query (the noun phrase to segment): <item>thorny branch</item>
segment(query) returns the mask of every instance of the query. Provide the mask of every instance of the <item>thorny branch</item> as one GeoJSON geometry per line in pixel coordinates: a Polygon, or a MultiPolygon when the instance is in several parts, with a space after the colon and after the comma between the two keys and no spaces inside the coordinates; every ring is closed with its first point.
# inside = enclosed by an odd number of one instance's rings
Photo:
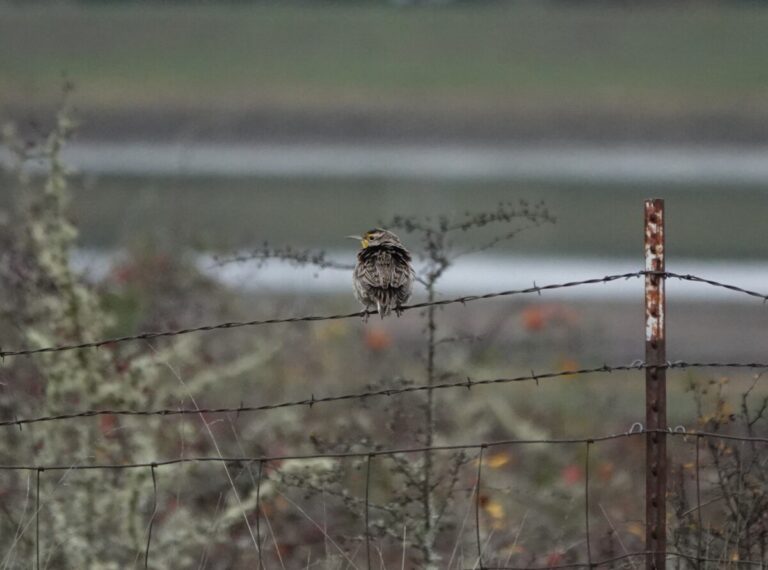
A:
{"type": "Polygon", "coordinates": [[[258,261],[259,267],[272,260],[280,260],[289,262],[296,266],[312,265],[320,269],[326,269],[353,270],[355,265],[341,263],[328,258],[326,252],[306,249],[296,249],[290,246],[280,247],[273,247],[266,241],[262,246],[249,252],[230,256],[214,256],[217,267],[232,263],[254,261],[258,261]]]}

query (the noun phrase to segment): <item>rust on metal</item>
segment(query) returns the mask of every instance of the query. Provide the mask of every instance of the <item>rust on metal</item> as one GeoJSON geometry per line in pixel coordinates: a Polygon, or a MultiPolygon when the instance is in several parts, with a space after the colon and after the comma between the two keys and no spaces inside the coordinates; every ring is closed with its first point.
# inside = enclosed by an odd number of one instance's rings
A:
{"type": "MultiPolygon", "coordinates": [[[[665,280],[663,274],[647,274],[645,278],[645,325],[646,337],[645,352],[647,368],[646,373],[646,425],[649,430],[667,430],[666,405],[666,368],[657,368],[652,365],[666,365],[665,302],[665,280]]],[[[661,570],[665,568],[666,548],[666,435],[661,431],[650,431],[646,436],[646,550],[650,553],[646,558],[646,570],[661,570]]],[[[645,201],[645,267],[647,271],[664,273],[665,269],[664,216],[664,201],[659,198],[645,201]]]]}
{"type": "MultiPolygon", "coordinates": [[[[645,270],[651,272],[661,272],[665,271],[664,252],[664,205],[663,200],[655,199],[645,201],[645,270]]],[[[646,342],[663,340],[665,335],[663,297],[664,299],[664,279],[657,275],[646,275],[646,342]]]]}

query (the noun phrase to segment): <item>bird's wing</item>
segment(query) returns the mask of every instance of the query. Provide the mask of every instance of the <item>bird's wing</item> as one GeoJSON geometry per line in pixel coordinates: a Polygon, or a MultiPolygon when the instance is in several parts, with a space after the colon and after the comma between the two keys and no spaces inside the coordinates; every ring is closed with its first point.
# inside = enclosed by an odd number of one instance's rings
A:
{"type": "Polygon", "coordinates": [[[390,276],[390,287],[394,288],[403,289],[410,291],[413,275],[412,270],[409,263],[403,260],[402,262],[392,264],[392,270],[390,276]]]}
{"type": "Polygon", "coordinates": [[[379,272],[376,261],[373,257],[368,257],[368,258],[360,260],[355,270],[356,276],[361,285],[365,287],[381,287],[379,272]]]}

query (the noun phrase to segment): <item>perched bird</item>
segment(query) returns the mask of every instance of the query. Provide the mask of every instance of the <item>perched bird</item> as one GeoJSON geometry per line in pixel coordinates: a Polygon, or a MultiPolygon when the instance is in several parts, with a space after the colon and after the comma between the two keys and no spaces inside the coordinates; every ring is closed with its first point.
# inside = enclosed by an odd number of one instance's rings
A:
{"type": "Polygon", "coordinates": [[[377,228],[369,231],[363,236],[347,236],[361,241],[361,249],[357,255],[357,261],[353,274],[354,293],[367,310],[375,306],[382,319],[393,310],[400,316],[402,305],[406,303],[411,294],[414,273],[411,264],[411,255],[395,234],[389,231],[377,228]]]}

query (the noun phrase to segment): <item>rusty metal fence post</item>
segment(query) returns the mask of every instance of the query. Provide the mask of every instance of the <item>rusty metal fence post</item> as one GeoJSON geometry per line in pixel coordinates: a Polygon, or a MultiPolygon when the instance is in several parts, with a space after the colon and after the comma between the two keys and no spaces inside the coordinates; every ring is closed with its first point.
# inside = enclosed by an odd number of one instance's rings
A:
{"type": "MultiPolygon", "coordinates": [[[[666,364],[665,300],[665,280],[663,275],[648,273],[645,278],[645,333],[646,385],[646,492],[645,500],[646,512],[646,570],[661,570],[665,569],[666,547],[666,433],[667,426],[666,407],[666,368],[653,367],[666,364]]],[[[645,269],[649,272],[665,272],[664,203],[663,199],[652,199],[645,202],[645,269]]]]}

